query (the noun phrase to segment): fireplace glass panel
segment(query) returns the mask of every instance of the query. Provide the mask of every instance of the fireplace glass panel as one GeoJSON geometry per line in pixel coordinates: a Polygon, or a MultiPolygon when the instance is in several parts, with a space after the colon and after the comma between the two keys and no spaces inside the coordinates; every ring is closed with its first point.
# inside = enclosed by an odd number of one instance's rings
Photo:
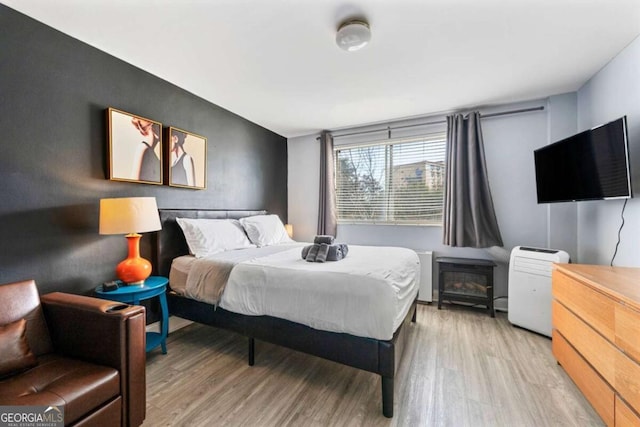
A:
{"type": "Polygon", "coordinates": [[[487,278],[486,274],[475,274],[463,272],[444,272],[444,289],[447,293],[452,294],[467,295],[483,297],[487,297],[487,278]]]}

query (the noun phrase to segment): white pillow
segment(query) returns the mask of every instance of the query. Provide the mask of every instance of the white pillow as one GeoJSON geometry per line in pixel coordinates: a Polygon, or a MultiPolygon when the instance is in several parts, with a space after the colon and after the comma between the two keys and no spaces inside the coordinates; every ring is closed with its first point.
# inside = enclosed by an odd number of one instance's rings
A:
{"type": "Polygon", "coordinates": [[[289,237],[281,220],[277,215],[260,215],[242,218],[239,220],[252,243],[259,247],[272,245],[282,243],[293,242],[293,240],[289,237]]]}
{"type": "Polygon", "coordinates": [[[254,247],[249,240],[238,220],[216,219],[201,219],[175,218],[182,230],[190,250],[191,254],[199,258],[225,251],[230,250],[254,247]]]}

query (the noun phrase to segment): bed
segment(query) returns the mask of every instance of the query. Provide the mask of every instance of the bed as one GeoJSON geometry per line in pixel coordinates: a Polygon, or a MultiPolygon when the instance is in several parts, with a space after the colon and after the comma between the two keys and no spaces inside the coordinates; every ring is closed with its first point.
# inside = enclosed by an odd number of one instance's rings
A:
{"type": "MultiPolygon", "coordinates": [[[[248,363],[253,366],[255,359],[255,339],[279,345],[381,375],[382,401],[383,416],[393,417],[394,380],[406,341],[407,331],[416,320],[416,299],[412,298],[408,305],[408,309],[389,339],[376,339],[340,332],[336,332],[314,328],[301,323],[273,316],[241,314],[219,306],[214,310],[211,304],[186,297],[176,291],[169,291],[168,296],[169,310],[170,314],[200,323],[230,330],[248,337],[248,363]]],[[[160,209],[160,215],[162,230],[156,234],[156,241],[153,259],[156,273],[169,278],[172,263],[174,259],[188,255],[189,250],[182,231],[175,218],[233,219],[266,214],[264,210],[212,210],[160,209]]]]}

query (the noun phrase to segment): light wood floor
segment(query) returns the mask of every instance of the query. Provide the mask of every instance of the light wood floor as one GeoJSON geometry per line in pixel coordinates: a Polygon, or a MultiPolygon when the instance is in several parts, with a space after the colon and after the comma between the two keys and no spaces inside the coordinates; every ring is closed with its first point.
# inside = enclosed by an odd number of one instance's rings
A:
{"type": "Polygon", "coordinates": [[[158,349],[147,356],[147,415],[144,426],[409,426],[599,426],[603,423],[552,356],[550,339],[510,325],[504,313],[498,313],[494,320],[485,313],[453,306],[445,306],[439,311],[436,306],[418,305],[418,322],[411,326],[410,338],[396,378],[394,418],[389,420],[381,415],[380,376],[276,346],[256,341],[256,364],[252,368],[247,365],[247,339],[232,333],[197,324],[193,324],[171,334],[168,341],[168,355],[162,355],[158,349]]]}

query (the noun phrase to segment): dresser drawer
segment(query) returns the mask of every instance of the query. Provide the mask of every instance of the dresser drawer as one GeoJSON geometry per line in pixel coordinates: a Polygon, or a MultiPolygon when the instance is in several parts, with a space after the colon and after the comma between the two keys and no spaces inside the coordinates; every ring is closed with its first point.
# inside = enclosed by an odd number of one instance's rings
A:
{"type": "Polygon", "coordinates": [[[552,306],[553,325],[575,349],[634,410],[640,411],[640,365],[626,355],[557,301],[553,301],[552,306]]]}
{"type": "Polygon", "coordinates": [[[616,353],[621,353],[614,346],[560,303],[554,300],[552,303],[552,311],[553,327],[559,331],[563,336],[583,357],[588,363],[592,365],[609,384],[613,385],[615,381],[615,367],[616,353]]]}
{"type": "Polygon", "coordinates": [[[619,350],[616,355],[614,363],[615,367],[615,379],[613,384],[612,384],[616,391],[635,411],[640,412],[640,365],[639,365],[619,350]]]}
{"type": "Polygon", "coordinates": [[[614,423],[614,391],[604,380],[568,343],[555,328],[552,332],[552,350],[555,357],[562,367],[568,374],[607,425],[611,427],[614,423]]]}
{"type": "Polygon", "coordinates": [[[610,341],[614,343],[615,337],[615,310],[616,302],[612,299],[575,279],[555,269],[552,274],[552,292],[555,299],[563,303],[563,304],[610,341]]]}
{"type": "Polygon", "coordinates": [[[622,304],[617,304],[615,310],[615,344],[634,360],[640,363],[640,312],[622,304]]]}
{"type": "Polygon", "coordinates": [[[632,410],[617,396],[615,398],[615,427],[635,427],[640,426],[640,417],[632,410]]]}

